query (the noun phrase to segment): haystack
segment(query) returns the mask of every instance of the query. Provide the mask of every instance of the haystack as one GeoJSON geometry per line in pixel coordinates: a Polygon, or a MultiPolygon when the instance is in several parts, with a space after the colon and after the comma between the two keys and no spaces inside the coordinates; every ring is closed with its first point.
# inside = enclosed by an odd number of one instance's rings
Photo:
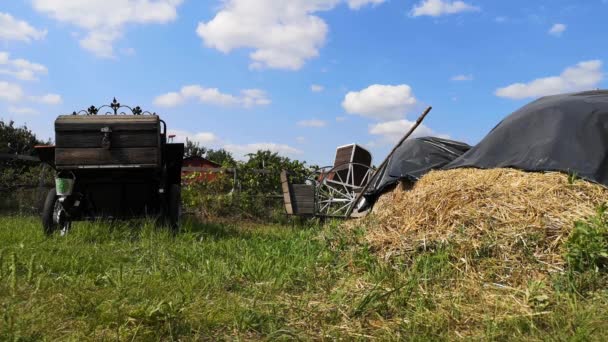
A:
{"type": "Polygon", "coordinates": [[[432,171],[415,184],[411,191],[399,187],[382,197],[372,215],[367,218],[367,239],[383,256],[387,257],[440,245],[450,246],[459,257],[474,258],[482,254],[487,255],[502,262],[500,275],[510,279],[503,279],[514,286],[530,277],[527,265],[534,264],[535,273],[540,268],[550,272],[563,269],[563,256],[562,243],[572,229],[575,221],[584,219],[594,214],[599,206],[608,200],[608,188],[560,173],[531,173],[510,169],[456,169],[445,171],[432,171]]]}

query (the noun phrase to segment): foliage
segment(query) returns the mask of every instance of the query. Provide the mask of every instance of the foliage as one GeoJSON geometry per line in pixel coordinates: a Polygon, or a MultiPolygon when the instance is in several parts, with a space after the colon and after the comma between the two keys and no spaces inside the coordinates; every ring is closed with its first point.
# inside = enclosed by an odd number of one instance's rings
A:
{"type": "Polygon", "coordinates": [[[198,172],[194,172],[184,177],[184,185],[182,189],[182,199],[186,208],[196,212],[199,217],[207,218],[214,217],[229,217],[234,216],[236,204],[231,191],[233,186],[232,178],[227,174],[220,174],[216,173],[208,175],[215,177],[210,179],[200,180],[202,173],[198,172]]]}
{"type": "Polygon", "coordinates": [[[207,152],[207,148],[200,146],[199,142],[194,142],[186,138],[186,141],[184,145],[184,158],[195,157],[204,157],[206,152],[207,152]]]}
{"type": "Polygon", "coordinates": [[[222,148],[218,149],[212,149],[202,146],[198,142],[194,142],[186,138],[186,141],[184,145],[184,158],[195,157],[202,157],[219,164],[225,167],[236,167],[236,162],[234,158],[230,152],[222,148]]]}
{"type": "Polygon", "coordinates": [[[305,163],[297,160],[293,160],[279,155],[275,152],[258,150],[260,151],[247,155],[248,159],[244,164],[240,165],[239,179],[242,191],[253,193],[272,194],[281,194],[280,172],[284,170],[288,171],[293,182],[298,183],[303,182],[310,172],[305,163]],[[264,170],[268,172],[264,173],[255,172],[255,170],[264,170]]]}
{"type": "Polygon", "coordinates": [[[566,259],[572,270],[579,272],[592,271],[596,272],[608,270],[608,214],[604,205],[598,209],[597,215],[583,222],[577,222],[566,243],[566,259]]]}
{"type": "Polygon", "coordinates": [[[294,182],[303,182],[309,172],[304,162],[288,159],[270,151],[260,151],[248,155],[248,160],[244,162],[235,162],[230,153],[224,150],[209,150],[206,157],[212,160],[209,155],[218,157],[224,167],[236,167],[236,184],[234,184],[234,174],[230,173],[222,174],[215,174],[215,178],[209,180],[205,177],[199,177],[200,173],[191,174],[185,180],[186,185],[183,190],[183,196],[187,199],[185,203],[187,207],[196,212],[202,217],[220,217],[281,220],[284,216],[282,206],[280,175],[281,170],[287,170],[294,182]]]}
{"type": "Polygon", "coordinates": [[[5,122],[0,119],[0,153],[10,153],[15,154],[30,155],[33,153],[35,145],[43,144],[27,126],[17,127],[15,126],[13,121],[5,122]]]}
{"type": "Polygon", "coordinates": [[[219,164],[225,167],[235,167],[237,164],[234,158],[231,153],[222,148],[216,150],[212,149],[207,150],[205,157],[209,160],[219,164]]]}
{"type": "MultiPolygon", "coordinates": [[[[5,153],[27,155],[32,155],[34,152],[34,146],[43,144],[27,126],[16,127],[13,121],[6,123],[0,119],[0,153],[5,153]]],[[[20,184],[35,184],[40,176],[41,166],[31,162],[16,160],[0,160],[0,188],[10,188],[15,185],[20,184]]]]}

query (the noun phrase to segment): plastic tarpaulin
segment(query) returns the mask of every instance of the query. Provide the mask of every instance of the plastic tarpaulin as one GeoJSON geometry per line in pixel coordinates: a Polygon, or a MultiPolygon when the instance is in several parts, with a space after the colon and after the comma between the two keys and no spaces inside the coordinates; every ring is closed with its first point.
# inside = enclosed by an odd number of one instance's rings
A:
{"type": "Polygon", "coordinates": [[[470,146],[464,143],[435,137],[422,137],[424,138],[407,139],[395,152],[383,168],[377,171],[371,182],[370,189],[365,193],[366,202],[370,204],[374,202],[382,193],[391,188],[400,180],[404,179],[414,182],[433,169],[440,169],[470,149],[470,146]]]}
{"type": "Polygon", "coordinates": [[[504,119],[477,145],[444,168],[449,169],[464,167],[487,168],[513,168],[529,171],[557,171],[575,174],[582,178],[608,186],[608,91],[597,91],[584,92],[543,97],[521,108],[504,119]]]}

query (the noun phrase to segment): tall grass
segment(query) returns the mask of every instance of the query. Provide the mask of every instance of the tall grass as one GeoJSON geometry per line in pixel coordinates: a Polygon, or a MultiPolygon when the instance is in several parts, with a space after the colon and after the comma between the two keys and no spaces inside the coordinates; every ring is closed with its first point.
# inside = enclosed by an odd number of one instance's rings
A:
{"type": "Polygon", "coordinates": [[[345,232],[332,222],[323,226],[302,224],[292,226],[187,222],[183,231],[176,237],[146,221],[76,224],[68,236],[45,238],[37,218],[21,217],[0,217],[0,340],[177,340],[256,339],[281,340],[304,339],[369,339],[446,340],[463,337],[495,339],[602,339],[608,331],[608,295],[605,290],[582,294],[567,290],[553,292],[550,298],[543,300],[543,284],[530,288],[539,303],[538,315],[523,317],[505,317],[499,312],[487,312],[482,326],[466,326],[469,306],[484,304],[468,302],[475,296],[450,291],[462,274],[448,245],[415,252],[388,262],[379,260],[361,238],[363,229],[345,232]]]}

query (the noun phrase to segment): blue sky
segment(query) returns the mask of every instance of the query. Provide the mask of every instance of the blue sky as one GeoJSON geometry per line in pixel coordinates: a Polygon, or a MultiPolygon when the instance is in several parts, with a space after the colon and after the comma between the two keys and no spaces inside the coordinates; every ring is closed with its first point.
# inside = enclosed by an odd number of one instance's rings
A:
{"type": "Polygon", "coordinates": [[[330,164],[336,147],[354,141],[370,148],[377,164],[427,105],[435,107],[417,134],[444,136],[474,144],[506,115],[541,95],[606,87],[604,72],[608,54],[606,46],[608,2],[604,0],[491,1],[413,0],[109,0],[0,0],[0,118],[25,123],[43,138],[53,137],[53,121],[57,115],[107,103],[115,96],[120,102],[158,112],[180,139],[188,137],[210,147],[226,147],[238,156],[259,148],[269,148],[287,156],[319,164],[330,164]]]}

